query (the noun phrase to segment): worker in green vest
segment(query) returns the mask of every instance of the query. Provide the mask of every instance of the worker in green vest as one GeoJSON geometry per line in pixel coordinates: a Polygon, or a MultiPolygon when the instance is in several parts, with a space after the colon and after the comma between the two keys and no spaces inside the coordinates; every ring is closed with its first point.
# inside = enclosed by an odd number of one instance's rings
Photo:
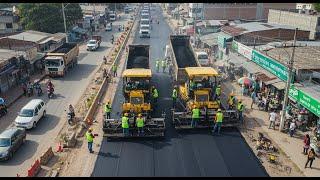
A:
{"type": "Polygon", "coordinates": [[[215,99],[219,97],[220,97],[221,93],[221,85],[218,85],[215,91],[215,99]]]}
{"type": "Polygon", "coordinates": [[[163,71],[164,74],[167,64],[167,63],[165,59],[164,58],[161,62],[162,67],[163,71]]]}
{"type": "Polygon", "coordinates": [[[196,127],[200,117],[200,109],[196,107],[198,106],[194,105],[193,104],[192,115],[192,119],[191,126],[192,128],[196,127]]]}
{"type": "Polygon", "coordinates": [[[241,100],[239,100],[237,108],[238,110],[239,116],[239,120],[242,124],[243,122],[243,117],[244,105],[243,105],[241,100]]]}
{"type": "Polygon", "coordinates": [[[158,58],[156,61],[156,68],[157,72],[159,72],[160,64],[160,60],[158,58]]]}
{"type": "Polygon", "coordinates": [[[114,63],[112,67],[113,76],[116,77],[117,77],[117,65],[114,63]]]}
{"type": "Polygon", "coordinates": [[[231,93],[228,100],[229,109],[234,109],[235,105],[235,97],[233,93],[231,93]]]}
{"type": "Polygon", "coordinates": [[[220,131],[223,120],[224,117],[222,111],[221,113],[221,109],[218,109],[218,111],[215,117],[215,123],[214,128],[212,132],[214,134],[217,129],[218,129],[218,135],[220,135],[220,131]]]}
{"type": "Polygon", "coordinates": [[[92,133],[93,129],[90,127],[86,133],[86,137],[88,144],[88,148],[90,153],[93,153],[92,147],[93,143],[94,135],[92,133]]]}
{"type": "Polygon", "coordinates": [[[153,86],[152,95],[154,103],[155,105],[157,102],[157,101],[159,94],[157,89],[153,86]]]}
{"type": "Polygon", "coordinates": [[[174,86],[172,93],[173,107],[174,109],[175,107],[176,101],[178,93],[177,95],[177,86],[174,86]]]}
{"type": "Polygon", "coordinates": [[[122,122],[123,134],[124,136],[128,136],[129,134],[129,122],[128,113],[124,113],[124,116],[122,118],[122,122]]]}
{"type": "Polygon", "coordinates": [[[110,101],[108,101],[106,105],[105,103],[104,111],[105,111],[106,118],[109,119],[111,118],[111,108],[110,101]]]}
{"type": "Polygon", "coordinates": [[[139,114],[136,120],[136,125],[138,129],[138,136],[139,136],[143,135],[144,131],[143,129],[144,127],[144,119],[143,119],[141,114],[139,114]]]}

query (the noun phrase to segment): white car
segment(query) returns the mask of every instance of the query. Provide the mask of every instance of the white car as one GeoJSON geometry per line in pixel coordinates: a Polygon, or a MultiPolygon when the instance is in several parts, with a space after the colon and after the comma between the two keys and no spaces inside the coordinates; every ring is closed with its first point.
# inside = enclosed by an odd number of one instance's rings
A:
{"type": "Polygon", "coordinates": [[[34,99],[32,100],[22,108],[17,117],[15,120],[15,125],[16,127],[20,127],[28,129],[35,128],[36,126],[36,125],[40,119],[46,116],[47,105],[46,104],[43,100],[39,99],[34,99]]]}
{"type": "Polygon", "coordinates": [[[98,47],[98,42],[99,41],[95,40],[91,39],[93,40],[89,40],[87,44],[87,51],[92,51],[97,49],[98,47]]]}
{"type": "Polygon", "coordinates": [[[104,30],[108,31],[112,31],[112,27],[110,23],[109,22],[106,26],[106,29],[104,30]]]}
{"type": "Polygon", "coordinates": [[[140,31],[139,29],[140,38],[144,38],[145,37],[150,38],[150,26],[148,25],[140,25],[140,31]]]}

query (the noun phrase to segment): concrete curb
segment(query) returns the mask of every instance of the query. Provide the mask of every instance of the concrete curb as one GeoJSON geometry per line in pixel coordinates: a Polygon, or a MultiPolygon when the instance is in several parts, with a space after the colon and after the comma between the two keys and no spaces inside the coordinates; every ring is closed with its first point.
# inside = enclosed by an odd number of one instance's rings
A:
{"type": "MultiPolygon", "coordinates": [[[[22,97],[23,97],[23,93],[22,92],[20,96],[19,94],[19,96],[9,103],[8,103],[7,107],[9,108],[11,106],[18,100],[22,97]]],[[[46,76],[47,78],[47,75],[43,75],[37,82],[41,82],[44,78],[45,79],[46,76]]]]}

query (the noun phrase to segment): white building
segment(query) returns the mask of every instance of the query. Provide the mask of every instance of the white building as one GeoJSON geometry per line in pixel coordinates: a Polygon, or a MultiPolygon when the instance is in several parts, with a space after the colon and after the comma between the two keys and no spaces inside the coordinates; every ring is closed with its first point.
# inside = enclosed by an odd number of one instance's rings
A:
{"type": "Polygon", "coordinates": [[[204,19],[204,4],[202,3],[189,3],[189,13],[188,11],[189,17],[197,19],[204,19]]]}

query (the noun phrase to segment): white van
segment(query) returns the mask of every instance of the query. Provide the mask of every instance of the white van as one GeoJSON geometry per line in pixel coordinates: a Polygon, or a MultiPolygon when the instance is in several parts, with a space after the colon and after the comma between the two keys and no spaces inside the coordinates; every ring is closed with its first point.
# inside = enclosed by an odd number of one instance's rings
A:
{"type": "Polygon", "coordinates": [[[150,38],[150,26],[149,25],[145,25],[141,24],[140,26],[139,35],[140,33],[140,38],[141,38],[145,37],[150,38]]]}
{"type": "Polygon", "coordinates": [[[32,100],[22,108],[17,117],[15,120],[15,125],[16,127],[20,127],[28,129],[35,128],[37,123],[41,118],[45,117],[46,113],[47,107],[46,103],[43,100],[39,99],[34,99],[32,100]]]}
{"type": "Polygon", "coordinates": [[[201,66],[210,66],[210,63],[209,58],[207,53],[202,51],[203,52],[196,52],[196,57],[198,61],[201,66]]]}

